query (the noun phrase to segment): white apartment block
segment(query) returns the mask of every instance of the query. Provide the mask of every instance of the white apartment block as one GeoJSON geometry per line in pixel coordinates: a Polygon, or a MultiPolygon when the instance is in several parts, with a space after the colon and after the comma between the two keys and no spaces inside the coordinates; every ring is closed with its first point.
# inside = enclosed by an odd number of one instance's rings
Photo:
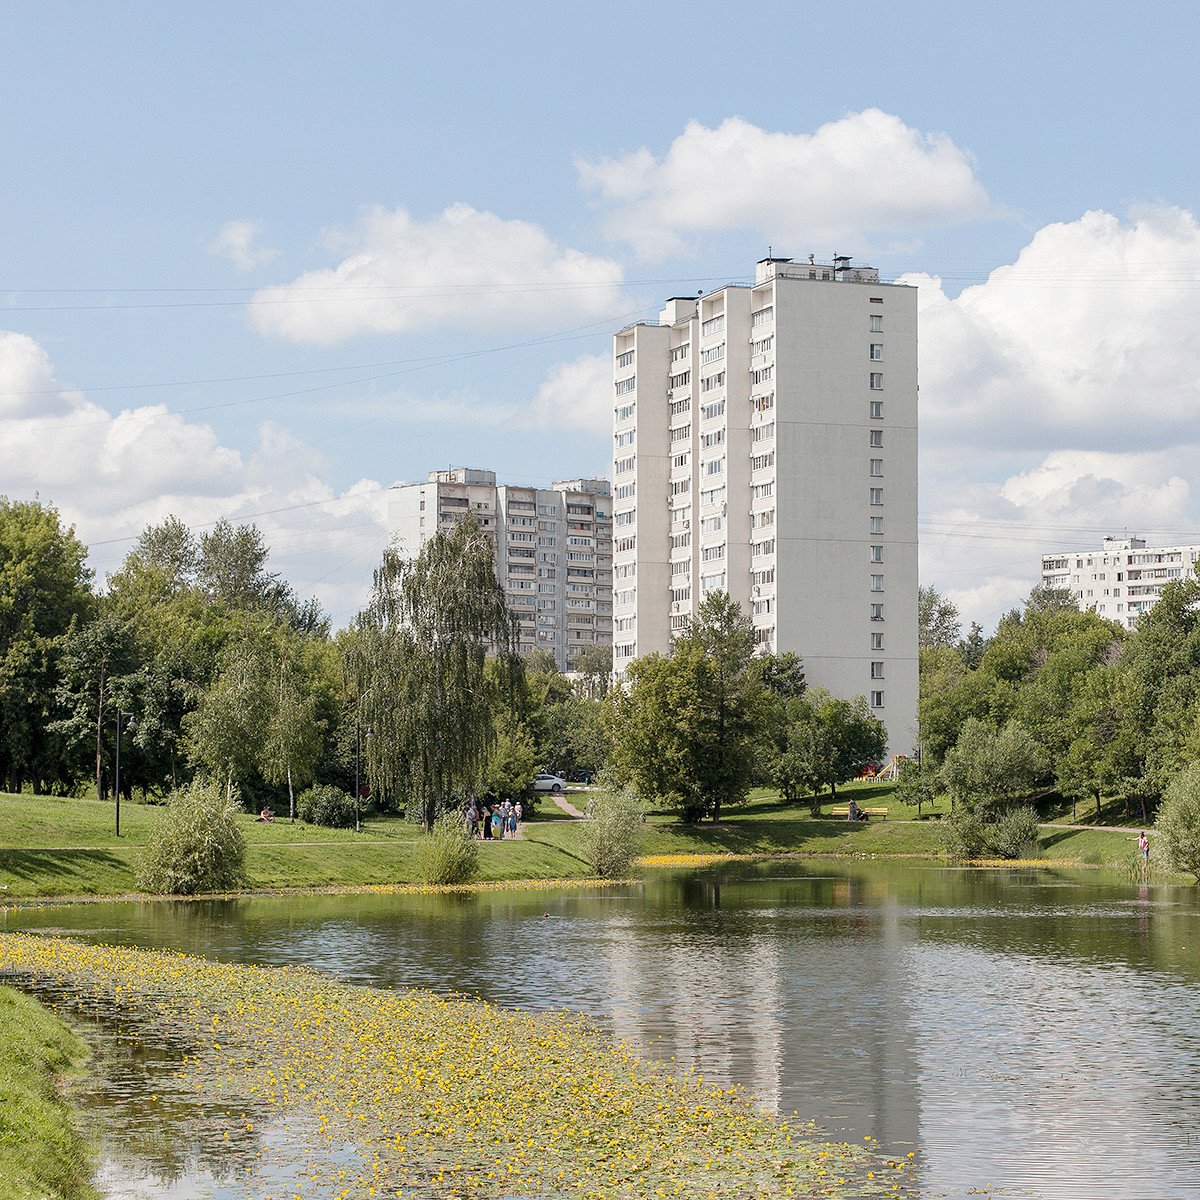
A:
{"type": "Polygon", "coordinates": [[[1042,555],[1042,582],[1045,586],[1070,590],[1082,612],[1091,609],[1101,616],[1134,629],[1140,615],[1153,607],[1167,582],[1193,577],[1200,554],[1200,545],[1147,548],[1145,539],[1137,537],[1121,538],[1105,537],[1101,549],[1090,551],[1063,551],[1042,555]]]}
{"type": "Polygon", "coordinates": [[[830,264],[771,258],[758,263],[755,285],[730,285],[702,296],[669,299],[657,322],[641,322],[620,331],[614,338],[613,612],[614,668],[619,674],[638,656],[667,650],[708,592],[724,589],[751,615],[761,650],[802,654],[808,681],[844,698],[863,694],[889,731],[890,753],[908,753],[917,740],[918,661],[916,289],[879,283],[878,272],[838,257],[830,264]]]}
{"type": "Polygon", "coordinates": [[[494,471],[464,468],[430,472],[426,483],[398,485],[389,491],[388,522],[391,539],[405,553],[414,557],[435,534],[471,511],[494,539],[496,572],[518,624],[520,653],[529,653],[536,645],[552,652],[560,669],[569,670],[572,658],[585,646],[612,644],[611,573],[611,490],[608,480],[582,479],[552,483],[549,488],[497,484],[494,471]]]}

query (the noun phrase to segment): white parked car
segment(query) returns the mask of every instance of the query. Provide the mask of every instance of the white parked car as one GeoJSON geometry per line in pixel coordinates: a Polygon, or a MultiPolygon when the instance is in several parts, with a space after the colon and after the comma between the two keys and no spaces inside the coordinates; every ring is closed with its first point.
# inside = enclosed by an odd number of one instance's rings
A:
{"type": "Polygon", "coordinates": [[[567,785],[566,780],[561,776],[545,772],[537,774],[533,782],[533,787],[536,792],[545,792],[562,793],[567,785]]]}

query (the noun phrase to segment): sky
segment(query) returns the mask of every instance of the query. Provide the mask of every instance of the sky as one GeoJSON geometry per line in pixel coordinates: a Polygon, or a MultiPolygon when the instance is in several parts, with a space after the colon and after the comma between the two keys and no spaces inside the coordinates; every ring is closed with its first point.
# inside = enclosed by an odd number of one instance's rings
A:
{"type": "Polygon", "coordinates": [[[87,545],[100,587],[145,526],[175,513],[200,533],[220,519],[257,522],[272,550],[271,565],[305,598],[316,595],[339,628],[365,603],[386,539],[386,489],[454,464],[494,469],[502,482],[533,483],[610,473],[611,334],[631,321],[655,318],[665,297],[747,280],[760,257],[846,254],[920,290],[920,575],[987,631],[1038,582],[1042,551],[1096,548],[1105,535],[1141,534],[1153,545],[1200,541],[1200,160],[1191,142],[1200,100],[1193,82],[1200,10],[1186,3],[895,4],[483,5],[212,3],[201,5],[46,3],[0,8],[0,495],[52,503],[87,545]]]}

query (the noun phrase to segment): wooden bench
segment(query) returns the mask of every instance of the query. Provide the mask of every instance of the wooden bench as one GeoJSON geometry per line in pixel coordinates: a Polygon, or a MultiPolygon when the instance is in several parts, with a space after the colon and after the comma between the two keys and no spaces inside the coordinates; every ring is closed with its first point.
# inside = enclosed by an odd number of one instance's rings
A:
{"type": "Polygon", "coordinates": [[[888,816],[888,807],[867,807],[859,805],[858,811],[867,815],[870,820],[887,820],[888,816]]]}

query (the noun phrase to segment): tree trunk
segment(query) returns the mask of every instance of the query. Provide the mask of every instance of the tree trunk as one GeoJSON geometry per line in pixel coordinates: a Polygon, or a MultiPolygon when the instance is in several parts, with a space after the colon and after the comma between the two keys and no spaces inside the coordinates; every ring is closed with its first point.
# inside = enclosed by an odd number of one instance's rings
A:
{"type": "Polygon", "coordinates": [[[295,803],[294,799],[291,768],[289,762],[287,770],[287,776],[289,800],[289,813],[291,822],[295,823],[295,803]]]}

